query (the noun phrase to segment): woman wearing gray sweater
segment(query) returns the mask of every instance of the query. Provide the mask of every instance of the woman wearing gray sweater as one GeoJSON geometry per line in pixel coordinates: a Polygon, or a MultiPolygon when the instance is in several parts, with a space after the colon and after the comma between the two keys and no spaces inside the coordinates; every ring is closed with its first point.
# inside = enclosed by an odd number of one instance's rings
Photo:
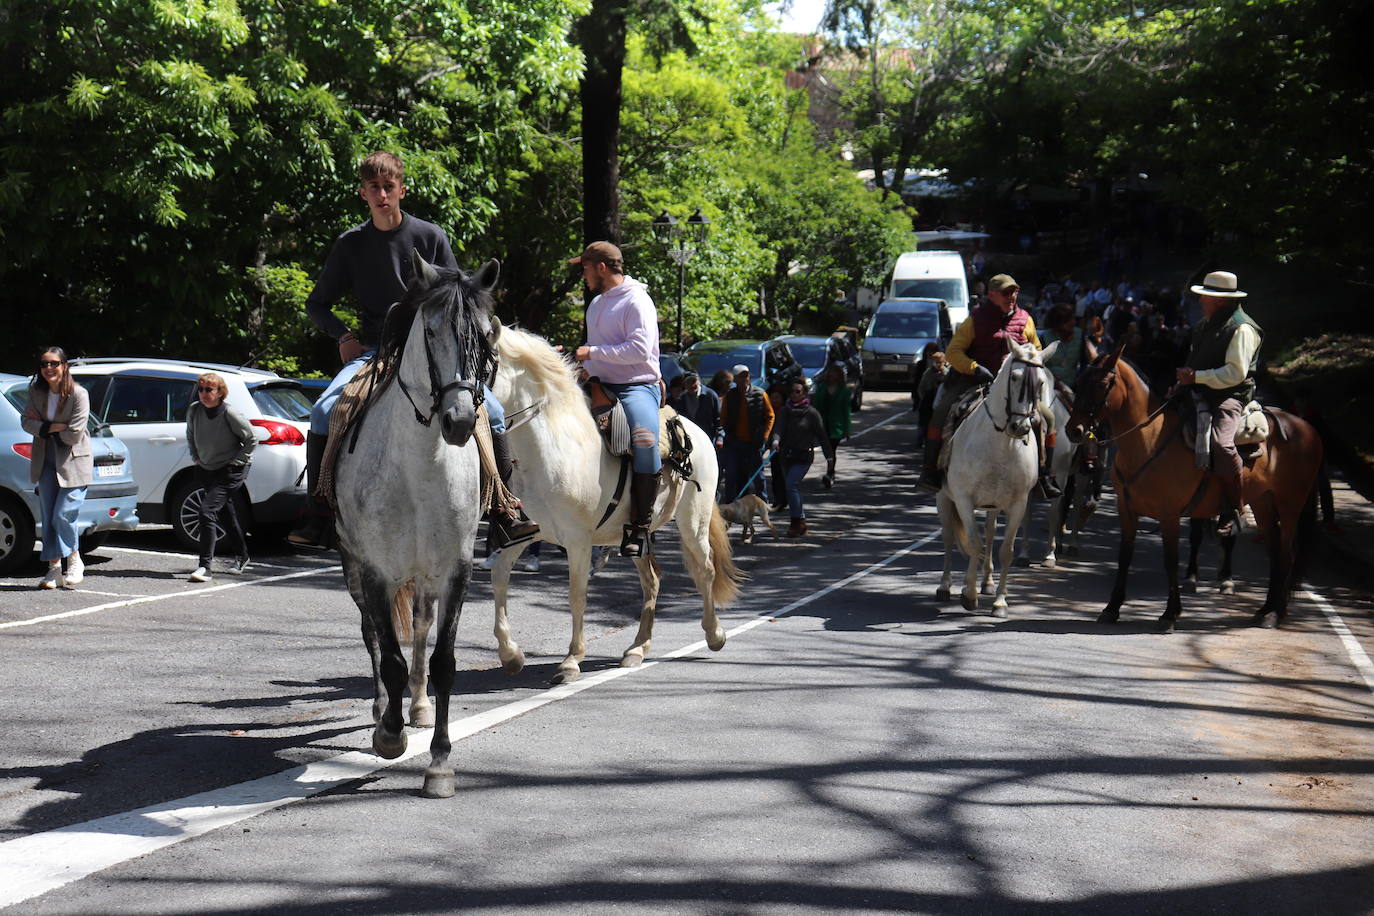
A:
{"type": "Polygon", "coordinates": [[[227,523],[223,525],[225,535],[236,547],[234,570],[241,573],[249,562],[244,534],[235,511],[234,492],[244,483],[257,441],[252,427],[243,415],[226,404],[227,386],[223,378],[216,373],[206,373],[197,380],[197,400],[190,405],[187,415],[187,438],[191,456],[196,466],[196,481],[203,491],[199,517],[200,551],[198,567],[189,575],[192,582],[207,582],[213,578],[212,567],[217,539],[217,524],[222,510],[227,511],[227,523]]]}

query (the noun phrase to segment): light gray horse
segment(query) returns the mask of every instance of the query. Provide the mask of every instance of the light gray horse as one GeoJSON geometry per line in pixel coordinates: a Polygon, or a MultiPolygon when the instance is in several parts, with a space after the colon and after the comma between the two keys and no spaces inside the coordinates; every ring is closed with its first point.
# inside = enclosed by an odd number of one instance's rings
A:
{"type": "Polygon", "coordinates": [[[454,637],[471,570],[473,544],[480,511],[478,454],[471,438],[482,385],[494,367],[494,338],[489,295],[500,268],[491,260],[470,277],[461,270],[435,269],[412,251],[413,278],[402,300],[391,308],[378,358],[395,365],[395,375],[363,418],[355,442],[350,431],[339,453],[335,474],[338,541],[349,591],[361,611],[362,634],[371,658],[375,684],[373,750],[388,760],[402,755],[407,743],[400,706],[407,682],[407,666],[400,640],[407,637],[413,601],[413,686],[420,685],[411,705],[416,724],[435,723],[429,767],[425,770],[422,793],[430,798],[454,795],[455,775],[449,763],[448,707],[455,672],[454,637]],[[440,621],[430,665],[435,686],[435,710],[425,697],[424,647],[438,607],[440,621]]]}

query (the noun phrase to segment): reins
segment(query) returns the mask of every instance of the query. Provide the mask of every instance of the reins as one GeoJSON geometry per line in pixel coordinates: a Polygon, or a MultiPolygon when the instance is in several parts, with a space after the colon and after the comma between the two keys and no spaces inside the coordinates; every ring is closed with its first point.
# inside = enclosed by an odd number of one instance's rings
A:
{"type": "MultiPolygon", "coordinates": [[[[1009,381],[1006,387],[1005,400],[1006,419],[1002,426],[998,426],[997,421],[988,404],[988,399],[984,397],[982,404],[996,432],[1005,434],[1013,419],[1020,417],[1031,419],[1037,414],[1034,409],[1023,411],[1013,409],[1012,387],[1009,381]]],[[[1029,376],[1023,376],[1018,403],[1026,403],[1034,405],[1038,399],[1039,387],[1029,376]]],[[[1044,368],[1043,363],[1018,357],[1012,355],[1012,361],[1036,368],[1044,368]]],[[[1011,438],[1025,438],[1025,436],[1015,436],[1011,438]]]]}
{"type": "MultiPolygon", "coordinates": [[[[423,330],[423,342],[426,358],[426,366],[430,387],[430,408],[427,414],[422,412],[401,374],[400,363],[403,358],[403,352],[397,359],[396,381],[412,408],[417,422],[426,427],[430,426],[435,415],[439,412],[442,400],[447,393],[456,390],[468,390],[473,400],[474,411],[483,404],[485,391],[481,375],[476,370],[469,379],[459,378],[446,384],[442,380],[435,365],[435,358],[431,343],[433,332],[427,326],[423,330]]],[[[463,373],[467,367],[463,364],[473,362],[475,356],[480,362],[480,355],[474,352],[478,348],[471,344],[457,328],[457,309],[449,309],[453,314],[446,317],[446,322],[453,331],[453,337],[459,353],[458,373],[463,373]]],[[[423,314],[424,304],[417,309],[417,314],[423,314]]],[[[395,309],[394,305],[388,314],[388,320],[395,309]]],[[[494,364],[494,360],[489,357],[487,361],[494,364]]]]}

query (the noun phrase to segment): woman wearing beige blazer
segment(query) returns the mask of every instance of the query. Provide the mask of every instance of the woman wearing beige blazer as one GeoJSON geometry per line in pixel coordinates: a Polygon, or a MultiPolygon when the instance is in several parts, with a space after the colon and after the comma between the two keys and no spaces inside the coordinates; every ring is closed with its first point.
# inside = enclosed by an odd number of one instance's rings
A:
{"type": "Polygon", "coordinates": [[[43,533],[41,558],[49,562],[49,569],[40,584],[42,588],[51,589],[80,583],[85,575],[78,548],[77,517],[93,475],[92,447],[88,431],[89,399],[87,392],[71,378],[66,353],[59,347],[50,347],[40,356],[39,369],[29,389],[28,405],[22,417],[23,429],[33,435],[31,459],[31,482],[37,483],[43,533]],[[62,565],[64,557],[67,561],[65,578],[62,565]]]}

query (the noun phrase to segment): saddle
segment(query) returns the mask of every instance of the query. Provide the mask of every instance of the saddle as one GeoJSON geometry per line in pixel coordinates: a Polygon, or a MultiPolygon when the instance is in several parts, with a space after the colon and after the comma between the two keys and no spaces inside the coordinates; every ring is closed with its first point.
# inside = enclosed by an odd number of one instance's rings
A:
{"type": "Polygon", "coordinates": [[[368,409],[390,382],[394,369],[388,372],[382,368],[378,359],[374,358],[367,361],[344,387],[330,414],[329,430],[315,495],[326,500],[332,508],[336,508],[335,501],[334,473],[339,453],[350,429],[359,427],[368,409]]]}
{"type": "MultiPolygon", "coordinates": [[[[1182,432],[1185,442],[1194,453],[1195,467],[1202,470],[1211,469],[1211,449],[1213,436],[1212,411],[1200,392],[1192,391],[1192,397],[1183,402],[1182,432]],[[1192,409],[1188,409],[1190,400],[1192,409]]],[[[1235,432],[1234,442],[1245,466],[1250,468],[1263,452],[1271,428],[1265,408],[1256,400],[1251,400],[1244,409],[1241,421],[1235,432]]]]}
{"type": "MultiPolygon", "coordinates": [[[[589,408],[608,454],[621,460],[626,466],[633,452],[629,423],[619,399],[594,375],[582,384],[589,408]]],[[[660,390],[659,424],[660,428],[659,447],[663,464],[684,480],[689,480],[700,489],[700,485],[692,478],[694,473],[691,461],[692,442],[683,425],[681,416],[672,408],[665,404],[660,390]]]]}
{"type": "MultiPolygon", "coordinates": [[[[969,389],[960,396],[951,407],[944,426],[941,450],[937,460],[938,467],[943,470],[948,470],[951,452],[950,443],[954,434],[964,421],[976,411],[986,399],[988,387],[981,385],[969,389]]],[[[1043,465],[1046,457],[1043,435],[1037,434],[1036,440],[1039,451],[1039,460],[1043,465]]],[[[1041,428],[1041,418],[1037,415],[1031,419],[1037,430],[1041,428]]]]}

